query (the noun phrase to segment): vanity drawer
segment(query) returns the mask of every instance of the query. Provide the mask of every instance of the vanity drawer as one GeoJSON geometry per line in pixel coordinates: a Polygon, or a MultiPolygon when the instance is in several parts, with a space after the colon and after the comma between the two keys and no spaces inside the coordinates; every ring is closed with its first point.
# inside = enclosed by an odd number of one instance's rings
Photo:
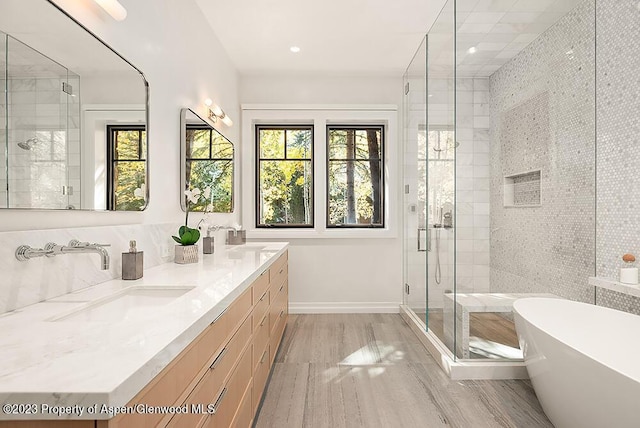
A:
{"type": "Polygon", "coordinates": [[[272,287],[280,286],[288,274],[288,252],[286,252],[278,258],[272,265],[270,269],[271,271],[271,283],[272,287]]]}
{"type": "Polygon", "coordinates": [[[269,345],[270,353],[269,357],[270,357],[269,365],[272,366],[274,363],[275,358],[281,341],[283,328],[286,323],[286,319],[280,324],[278,324],[271,336],[269,345]]]}
{"type": "MultiPolygon", "coordinates": [[[[208,370],[185,402],[191,410],[192,405],[202,404],[205,412],[208,404],[212,404],[217,393],[221,391],[225,380],[240,357],[241,353],[245,348],[249,349],[248,344],[251,338],[252,326],[251,317],[247,317],[243,324],[225,347],[219,351],[211,363],[208,370]]],[[[194,426],[202,419],[203,415],[189,412],[189,413],[177,415],[171,419],[169,426],[175,427],[194,426]]]]}
{"type": "MultiPolygon", "coordinates": [[[[265,292],[254,307],[253,311],[254,327],[254,331],[257,330],[258,325],[262,323],[264,316],[268,316],[268,312],[270,300],[270,290],[266,290],[265,292]]],[[[268,318],[267,321],[268,324],[268,318]]]]}
{"type": "Polygon", "coordinates": [[[226,341],[240,323],[244,319],[251,309],[251,289],[248,289],[231,304],[226,311],[221,314],[205,331],[200,339],[195,345],[198,354],[197,361],[198,370],[210,360],[213,355],[226,341]]]}
{"type": "Polygon", "coordinates": [[[266,269],[252,284],[253,292],[253,299],[252,304],[256,305],[261,297],[262,297],[269,287],[270,283],[270,270],[266,269]]]}
{"type": "Polygon", "coordinates": [[[7,420],[5,421],[0,421],[0,428],[95,428],[96,424],[93,420],[35,420],[31,421],[27,420],[7,420]]]}
{"type": "Polygon", "coordinates": [[[252,419],[253,421],[252,402],[252,382],[250,382],[245,390],[244,396],[231,425],[231,428],[247,428],[251,427],[252,419]]]}
{"type": "MultiPolygon", "coordinates": [[[[271,269],[272,273],[271,278],[273,278],[275,273],[278,273],[282,267],[288,263],[288,251],[286,251],[271,265],[271,269]]],[[[271,282],[274,283],[273,279],[271,282]]]]}
{"type": "Polygon", "coordinates": [[[262,356],[262,352],[267,345],[269,341],[270,334],[268,314],[264,314],[262,325],[259,324],[254,331],[253,340],[253,370],[256,369],[262,356]]]}
{"type": "Polygon", "coordinates": [[[258,364],[256,368],[254,363],[253,394],[253,413],[255,414],[265,388],[267,379],[270,371],[270,346],[268,342],[266,346],[260,353],[256,353],[254,347],[254,356],[258,354],[257,360],[254,362],[258,364]]]}
{"type": "Polygon", "coordinates": [[[288,275],[288,264],[283,264],[278,270],[272,269],[271,274],[271,279],[272,277],[271,284],[273,289],[279,288],[286,279],[288,275]]]}
{"type": "Polygon", "coordinates": [[[270,331],[272,336],[276,326],[282,317],[288,314],[288,281],[285,281],[280,287],[280,288],[276,294],[274,299],[272,299],[272,303],[270,309],[269,317],[270,331]]]}
{"type": "Polygon", "coordinates": [[[208,415],[203,426],[213,428],[228,428],[237,412],[238,408],[241,403],[246,390],[251,381],[252,376],[251,369],[252,355],[248,346],[242,357],[225,386],[216,397],[214,401],[216,411],[214,414],[208,415]]]}

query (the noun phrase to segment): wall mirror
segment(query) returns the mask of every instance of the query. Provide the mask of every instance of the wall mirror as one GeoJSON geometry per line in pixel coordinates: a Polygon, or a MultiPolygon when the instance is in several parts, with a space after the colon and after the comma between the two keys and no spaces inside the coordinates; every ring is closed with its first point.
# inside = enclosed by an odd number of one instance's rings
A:
{"type": "Polygon", "coordinates": [[[146,207],[148,199],[148,158],[147,153],[148,85],[141,72],[48,0],[3,0],[0,4],[0,89],[0,164],[0,208],[109,210],[138,211],[146,207]]]}
{"type": "MultiPolygon", "coordinates": [[[[197,188],[204,191],[208,186],[212,189],[210,199],[190,206],[191,211],[226,213],[233,213],[234,155],[234,145],[207,122],[190,109],[181,109],[181,190],[197,188]]],[[[181,194],[182,208],[185,209],[185,197],[181,194]]]]}

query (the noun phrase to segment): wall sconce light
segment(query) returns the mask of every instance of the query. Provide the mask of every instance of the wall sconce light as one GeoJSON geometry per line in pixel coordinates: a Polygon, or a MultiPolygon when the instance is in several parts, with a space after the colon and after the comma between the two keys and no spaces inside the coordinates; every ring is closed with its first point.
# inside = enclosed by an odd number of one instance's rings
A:
{"type": "Polygon", "coordinates": [[[97,4],[103,8],[111,17],[117,21],[121,21],[125,19],[127,15],[127,10],[120,4],[118,0],[94,0],[97,4]]]}
{"type": "Polygon", "coordinates": [[[226,126],[231,127],[233,124],[232,120],[226,114],[218,105],[213,103],[211,99],[206,99],[205,104],[208,109],[208,118],[216,123],[218,119],[222,121],[226,126]]]}

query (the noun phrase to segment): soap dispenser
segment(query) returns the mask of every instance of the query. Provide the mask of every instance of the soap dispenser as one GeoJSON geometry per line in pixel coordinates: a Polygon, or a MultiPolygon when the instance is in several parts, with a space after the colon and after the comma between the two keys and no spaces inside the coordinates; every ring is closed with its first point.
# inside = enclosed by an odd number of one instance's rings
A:
{"type": "Polygon", "coordinates": [[[213,254],[214,252],[214,237],[210,236],[211,229],[212,228],[207,225],[206,230],[206,235],[203,239],[203,254],[213,254]]]}
{"type": "Polygon", "coordinates": [[[129,252],[125,253],[122,253],[122,280],[135,280],[141,278],[143,275],[143,251],[138,252],[136,246],[136,241],[131,239],[130,244],[129,252]]]}

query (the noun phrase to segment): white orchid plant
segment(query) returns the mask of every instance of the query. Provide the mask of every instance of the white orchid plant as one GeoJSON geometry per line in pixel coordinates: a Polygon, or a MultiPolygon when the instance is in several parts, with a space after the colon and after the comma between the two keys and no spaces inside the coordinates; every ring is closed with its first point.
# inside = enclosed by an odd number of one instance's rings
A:
{"type": "Polygon", "coordinates": [[[184,226],[179,227],[178,236],[171,236],[179,245],[191,245],[196,244],[200,237],[200,233],[198,229],[188,227],[188,217],[191,205],[192,204],[196,204],[202,197],[205,201],[210,198],[211,192],[211,188],[209,187],[202,191],[197,188],[190,189],[184,191],[186,204],[185,209],[186,213],[184,226]]]}

